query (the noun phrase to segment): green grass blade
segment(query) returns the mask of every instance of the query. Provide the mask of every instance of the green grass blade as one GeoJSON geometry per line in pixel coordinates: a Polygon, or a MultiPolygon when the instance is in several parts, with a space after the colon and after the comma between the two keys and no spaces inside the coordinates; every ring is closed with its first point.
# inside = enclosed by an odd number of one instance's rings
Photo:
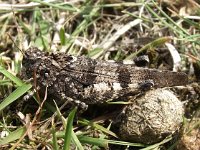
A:
{"type": "Polygon", "coordinates": [[[59,35],[60,37],[60,41],[62,45],[65,45],[66,43],[65,31],[63,27],[60,29],[59,35]]]}
{"type": "Polygon", "coordinates": [[[85,143],[98,146],[106,148],[108,147],[108,143],[106,139],[94,138],[86,136],[81,136],[79,137],[78,137],[81,143],[85,143]]]}
{"type": "Polygon", "coordinates": [[[120,145],[128,146],[141,147],[146,147],[147,145],[139,143],[134,143],[122,141],[111,140],[107,140],[107,141],[109,144],[120,145]]]}
{"type": "Polygon", "coordinates": [[[188,35],[189,35],[184,29],[177,25],[177,23],[176,23],[166,14],[157,6],[155,2],[152,1],[157,8],[162,14],[163,15],[171,22],[169,24],[166,20],[165,22],[166,19],[164,19],[161,17],[156,13],[155,13],[153,9],[147,5],[144,6],[149,10],[149,12],[155,16],[157,18],[164,24],[164,26],[168,27],[172,30],[179,34],[180,35],[184,37],[188,35]]]}
{"type": "Polygon", "coordinates": [[[92,57],[102,52],[104,50],[101,48],[97,48],[93,49],[90,51],[89,52],[87,55],[88,57],[92,57]]]}
{"type": "Polygon", "coordinates": [[[108,129],[94,122],[86,120],[87,119],[82,119],[84,120],[80,120],[79,123],[86,125],[92,126],[92,127],[102,131],[103,132],[108,134],[116,138],[117,138],[117,135],[108,129]]]}
{"type": "Polygon", "coordinates": [[[23,85],[19,87],[14,91],[6,98],[4,99],[0,105],[0,111],[4,109],[4,108],[13,102],[27,92],[32,86],[31,84],[23,84],[23,85]]]}
{"type": "MultiPolygon", "coordinates": [[[[92,22],[96,21],[91,19],[93,18],[93,17],[98,15],[98,12],[100,8],[92,7],[89,6],[85,8],[88,8],[86,9],[91,8],[91,10],[89,14],[87,15],[85,15],[85,19],[80,23],[71,35],[71,36],[66,42],[66,47],[69,48],[72,44],[78,35],[83,31],[90,25],[92,24],[92,22]]],[[[73,54],[74,50],[72,49],[70,49],[69,52],[69,54],[73,54]]],[[[83,11],[84,13],[84,10],[83,11]]]]}
{"type": "Polygon", "coordinates": [[[6,69],[1,66],[0,67],[0,73],[1,73],[12,81],[18,86],[21,86],[23,83],[23,81],[18,78],[6,70],[6,69]]]}
{"type": "Polygon", "coordinates": [[[53,123],[52,128],[52,137],[53,135],[52,141],[53,149],[55,150],[59,150],[59,146],[58,146],[56,134],[55,125],[53,123]]]}
{"type": "Polygon", "coordinates": [[[153,41],[152,42],[147,44],[140,49],[136,52],[126,57],[125,60],[130,60],[134,58],[139,54],[143,52],[148,49],[157,47],[165,44],[165,43],[170,41],[172,39],[169,37],[163,37],[159,38],[153,41]]]}
{"type": "Polygon", "coordinates": [[[54,8],[65,10],[73,12],[78,12],[79,10],[79,9],[74,7],[71,5],[69,5],[61,6],[55,3],[52,3],[39,0],[31,0],[34,2],[40,3],[40,4],[48,6],[54,8]]]}
{"type": "MultiPolygon", "coordinates": [[[[167,24],[171,26],[168,27],[171,27],[173,30],[176,29],[174,30],[180,34],[185,37],[186,36],[190,35],[186,30],[179,25],[170,17],[159,7],[161,6],[159,6],[154,2],[156,1],[151,0],[154,5],[161,13],[164,17],[170,21],[170,23],[174,24],[173,25],[167,24]],[[172,27],[174,26],[177,28],[172,27]]],[[[164,19],[160,19],[161,23],[163,20],[164,19]]],[[[157,14],[153,12],[156,17],[157,14]]],[[[151,10],[152,12],[152,9],[151,10]]]]}
{"type": "Polygon", "coordinates": [[[76,145],[78,149],[79,150],[84,150],[84,149],[80,142],[78,138],[72,129],[72,139],[73,141],[76,145]]]}
{"type": "Polygon", "coordinates": [[[164,144],[165,143],[170,142],[168,141],[172,140],[172,136],[170,136],[166,138],[162,141],[158,143],[154,144],[140,150],[150,150],[158,148],[159,146],[164,144]]]}
{"type": "Polygon", "coordinates": [[[134,143],[121,141],[110,140],[97,138],[94,138],[86,136],[78,136],[79,139],[81,143],[85,143],[98,146],[106,148],[108,147],[108,144],[120,145],[129,146],[143,147],[147,146],[146,145],[138,143],[134,143]]]}
{"type": "MultiPolygon", "coordinates": [[[[100,138],[94,138],[86,136],[81,134],[82,135],[77,135],[77,136],[79,140],[82,144],[84,143],[93,145],[102,147],[106,147],[109,144],[120,145],[129,146],[141,147],[145,147],[149,146],[144,144],[138,143],[134,143],[122,141],[115,140],[111,140],[100,138]]],[[[57,132],[56,133],[57,138],[64,138],[64,133],[61,131],[57,132]]],[[[150,146],[152,146],[151,144],[150,146]]]]}
{"type": "Polygon", "coordinates": [[[11,86],[13,85],[11,81],[9,80],[0,80],[0,86],[8,85],[11,86]]]}
{"type": "Polygon", "coordinates": [[[7,137],[0,139],[0,146],[6,144],[7,144],[14,141],[18,139],[25,134],[26,130],[26,127],[23,127],[19,128],[16,130],[10,133],[7,137]]]}
{"type": "Polygon", "coordinates": [[[64,140],[64,146],[63,150],[70,150],[70,146],[72,134],[73,126],[73,121],[77,108],[75,107],[70,113],[68,117],[66,130],[64,140]]]}

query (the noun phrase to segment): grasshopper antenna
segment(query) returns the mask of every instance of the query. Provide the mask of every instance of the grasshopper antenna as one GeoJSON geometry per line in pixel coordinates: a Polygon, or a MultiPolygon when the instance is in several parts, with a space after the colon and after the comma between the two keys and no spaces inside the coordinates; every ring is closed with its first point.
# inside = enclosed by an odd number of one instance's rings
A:
{"type": "Polygon", "coordinates": [[[14,41],[9,33],[7,33],[7,34],[15,46],[23,55],[24,56],[26,56],[23,50],[20,49],[14,41]]]}

